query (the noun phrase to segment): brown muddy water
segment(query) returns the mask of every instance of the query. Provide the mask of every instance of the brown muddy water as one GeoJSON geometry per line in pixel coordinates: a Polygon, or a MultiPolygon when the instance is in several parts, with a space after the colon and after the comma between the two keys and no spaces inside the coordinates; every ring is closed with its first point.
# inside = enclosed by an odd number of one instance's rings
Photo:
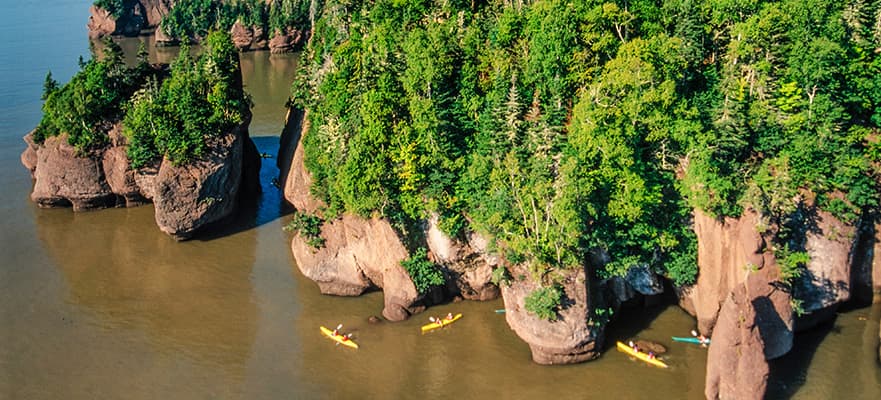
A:
{"type": "MultiPolygon", "coordinates": [[[[322,297],[314,284],[300,274],[289,252],[289,235],[281,230],[287,210],[270,180],[278,174],[274,159],[265,159],[261,175],[264,194],[226,230],[181,244],[161,233],[154,224],[152,206],[83,213],[38,209],[28,199],[32,181],[18,160],[24,145],[20,138],[39,121],[41,84],[48,68],[63,83],[75,72],[77,55],[88,55],[85,25],[89,0],[3,2],[0,36],[7,39],[0,64],[0,314],[0,399],[413,399],[417,398],[502,399],[702,399],[707,350],[696,346],[669,342],[670,335],[683,335],[693,328],[694,320],[675,306],[662,306],[621,313],[608,331],[607,349],[617,339],[637,337],[667,344],[669,370],[656,369],[610,349],[597,361],[571,366],[542,367],[531,363],[528,346],[517,338],[496,310],[503,307],[500,300],[484,303],[466,302],[442,305],[402,323],[367,324],[367,317],[381,314],[382,293],[373,293],[357,298],[322,297]],[[334,326],[340,322],[355,335],[359,351],[337,346],[319,334],[318,325],[334,326]],[[461,311],[465,318],[443,331],[421,335],[418,328],[429,316],[461,311]]],[[[794,352],[773,363],[769,398],[820,399],[881,399],[881,370],[876,359],[881,303],[839,314],[835,322],[797,337],[794,352]]],[[[261,152],[276,153],[289,84],[296,72],[296,56],[274,56],[257,52],[242,55],[244,81],[255,102],[251,132],[261,152]]],[[[174,57],[174,49],[154,49],[153,58],[165,61],[174,57]]],[[[127,39],[123,46],[131,52],[140,39],[127,39]]]]}

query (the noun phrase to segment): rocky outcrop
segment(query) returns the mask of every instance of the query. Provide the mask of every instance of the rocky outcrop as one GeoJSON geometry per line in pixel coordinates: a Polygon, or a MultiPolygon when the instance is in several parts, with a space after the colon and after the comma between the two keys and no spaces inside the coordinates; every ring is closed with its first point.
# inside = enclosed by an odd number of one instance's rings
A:
{"type": "MultiPolygon", "coordinates": [[[[36,165],[33,170],[34,186],[31,199],[42,207],[55,207],[72,206],[75,211],[111,207],[116,204],[116,197],[107,183],[102,165],[102,152],[91,152],[82,156],[68,143],[66,134],[61,136],[47,138],[42,145],[33,150],[37,157],[36,165]]],[[[29,138],[25,141],[33,143],[29,138]]]]}
{"type": "Polygon", "coordinates": [[[164,16],[167,15],[172,5],[172,0],[132,0],[123,2],[123,9],[118,14],[118,18],[109,11],[94,5],[90,7],[90,17],[87,25],[90,38],[95,39],[110,35],[119,35],[134,36],[144,33],[150,33],[156,30],[164,16]]]}
{"type": "Polygon", "coordinates": [[[285,197],[296,209],[308,213],[314,213],[325,206],[321,201],[310,194],[310,188],[312,184],[311,174],[306,170],[304,163],[305,152],[303,145],[304,136],[309,130],[308,112],[293,108],[289,108],[285,120],[285,126],[280,139],[280,147],[277,162],[280,172],[279,182],[285,197]]]}
{"type": "Polygon", "coordinates": [[[696,283],[690,287],[678,288],[681,307],[696,316],[700,332],[707,336],[711,336],[721,306],[733,288],[744,282],[750,270],[757,270],[776,262],[772,252],[766,251],[766,241],[757,231],[758,217],[753,211],[746,211],[740,219],[729,218],[719,221],[697,210],[694,214],[694,229],[698,239],[698,258],[699,274],[696,283]]]}
{"type": "MultiPolygon", "coordinates": [[[[357,296],[375,287],[384,291],[384,303],[383,316],[390,321],[401,321],[425,308],[419,302],[420,296],[409,276],[399,263],[409,257],[409,253],[403,243],[387,220],[378,218],[367,219],[347,214],[340,218],[326,223],[321,227],[321,236],[324,240],[323,246],[317,249],[308,244],[306,239],[298,235],[292,239],[291,249],[298,266],[305,276],[316,282],[322,294],[357,296]]],[[[304,164],[303,138],[308,129],[305,113],[292,109],[288,113],[286,125],[282,133],[278,160],[281,176],[280,183],[284,189],[285,199],[300,211],[311,214],[319,213],[324,204],[310,194],[311,176],[304,164]]]]}
{"type": "Polygon", "coordinates": [[[343,217],[325,224],[321,230],[321,237],[326,241],[320,249],[313,248],[300,235],[293,238],[291,247],[296,263],[304,275],[316,282],[323,294],[354,296],[359,295],[371,288],[381,288],[384,293],[384,303],[383,316],[390,321],[400,321],[408,318],[411,314],[422,311],[424,307],[418,304],[420,296],[409,276],[400,263],[409,257],[409,253],[387,220],[377,218],[367,219],[345,214],[343,217]]]}
{"type": "Polygon", "coordinates": [[[304,32],[296,29],[288,28],[282,30],[276,30],[273,34],[268,46],[271,53],[275,54],[292,52],[304,45],[309,35],[308,31],[304,32]]]}
{"type": "Polygon", "coordinates": [[[223,219],[234,211],[239,195],[245,193],[244,188],[253,188],[253,182],[259,182],[259,156],[247,133],[248,118],[243,124],[209,142],[206,157],[184,166],[176,166],[166,161],[137,170],[132,169],[126,154],[126,145],[119,122],[108,132],[109,142],[107,146],[81,154],[68,143],[66,135],[47,138],[41,145],[33,142],[33,131],[24,137],[28,148],[22,153],[22,162],[31,173],[34,180],[34,188],[30,198],[42,207],[72,206],[75,211],[79,211],[119,206],[136,206],[151,201],[155,202],[156,220],[161,230],[179,239],[189,238],[200,228],[223,219]]]}
{"type": "Polygon", "coordinates": [[[591,325],[589,321],[590,299],[587,274],[583,268],[573,271],[562,271],[565,275],[562,281],[565,297],[563,305],[559,311],[557,320],[551,321],[543,320],[525,310],[525,300],[528,295],[541,286],[529,277],[529,273],[518,266],[512,268],[511,275],[515,277],[508,285],[503,285],[501,290],[505,305],[507,322],[517,335],[529,345],[533,361],[540,364],[565,364],[576,363],[593,359],[599,356],[602,348],[603,328],[599,325],[591,325]]]}
{"type": "Polygon", "coordinates": [[[487,249],[488,241],[476,233],[465,234],[470,239],[466,242],[447,236],[438,226],[438,217],[435,213],[425,223],[425,236],[428,248],[433,256],[433,261],[446,269],[451,278],[452,282],[455,286],[453,290],[455,295],[461,295],[464,299],[484,301],[497,298],[500,293],[499,288],[491,282],[493,269],[499,265],[500,259],[488,254],[487,249]]]}
{"type": "Polygon", "coordinates": [[[759,313],[753,305],[754,298],[748,293],[748,285],[741,284],[729,295],[720,312],[712,342],[708,354],[705,394],[707,399],[763,399],[766,392],[769,367],[764,354],[764,343],[759,328],[759,313]]]}
{"type": "Polygon", "coordinates": [[[209,141],[205,155],[198,160],[178,166],[166,160],[162,162],[157,177],[154,201],[156,222],[161,230],[179,239],[189,239],[197,229],[218,221],[232,214],[237,204],[237,197],[242,180],[243,163],[246,156],[244,142],[248,136],[239,132],[247,127],[241,125],[234,130],[209,141]]]}
{"type": "Polygon", "coordinates": [[[261,27],[246,26],[239,21],[236,21],[231,28],[230,32],[234,45],[241,51],[255,50],[262,49],[267,49],[269,44],[264,31],[261,27]]]}
{"type": "Polygon", "coordinates": [[[89,10],[90,16],[87,25],[89,39],[95,39],[114,34],[117,30],[117,22],[114,16],[108,11],[102,8],[92,5],[89,10]]]}

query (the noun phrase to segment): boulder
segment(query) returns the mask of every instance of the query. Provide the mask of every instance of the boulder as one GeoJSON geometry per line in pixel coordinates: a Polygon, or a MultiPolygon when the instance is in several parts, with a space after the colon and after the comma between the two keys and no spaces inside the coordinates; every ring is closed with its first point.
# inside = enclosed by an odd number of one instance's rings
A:
{"type": "Polygon", "coordinates": [[[757,230],[758,216],[753,210],[747,210],[739,219],[729,218],[718,220],[695,209],[694,216],[694,229],[698,239],[698,258],[699,274],[696,283],[690,287],[676,288],[682,308],[691,313],[697,318],[698,328],[703,335],[711,336],[721,306],[733,288],[744,282],[751,270],[761,270],[766,265],[775,263],[773,252],[766,251],[766,241],[757,230]]]}
{"type": "Polygon", "coordinates": [[[36,165],[33,172],[33,177],[35,181],[31,199],[42,207],[72,206],[75,211],[79,211],[110,207],[116,205],[116,197],[107,183],[104,176],[100,152],[90,152],[86,154],[79,154],[75,148],[69,144],[66,135],[47,138],[44,142],[36,151],[36,165]]]}
{"type": "Polygon", "coordinates": [[[569,364],[591,360],[598,357],[602,348],[603,326],[589,324],[589,313],[591,308],[587,274],[583,268],[573,271],[561,271],[564,275],[562,283],[566,298],[563,307],[559,311],[557,320],[551,321],[541,319],[525,310],[525,298],[541,285],[529,277],[529,273],[521,266],[514,266],[511,272],[514,277],[508,285],[503,285],[501,289],[506,311],[505,316],[508,324],[517,335],[529,345],[533,361],[539,364],[569,364]]]}
{"type": "Polygon", "coordinates": [[[240,188],[242,184],[242,167],[246,156],[244,142],[249,140],[246,122],[231,131],[209,140],[205,154],[202,158],[178,167],[167,160],[163,160],[156,178],[156,191],[153,198],[155,206],[155,219],[160,229],[179,240],[189,239],[198,228],[219,221],[232,214],[235,209],[240,188]]]}
{"type": "Polygon", "coordinates": [[[409,253],[387,220],[378,218],[367,219],[347,214],[338,219],[324,224],[321,229],[321,236],[324,240],[324,245],[318,249],[311,246],[299,235],[293,238],[291,248],[297,265],[304,275],[317,283],[321,292],[325,294],[351,296],[359,295],[371,288],[381,288],[384,293],[384,303],[383,316],[390,321],[402,321],[412,314],[421,311],[425,308],[417,303],[420,296],[409,276],[400,263],[409,257],[409,253]]]}
{"type": "Polygon", "coordinates": [[[766,391],[769,368],[763,350],[765,346],[758,325],[758,314],[753,304],[753,298],[747,292],[746,285],[740,284],[728,297],[722,306],[708,353],[705,393],[706,399],[763,399],[766,391]]]}
{"type": "Polygon", "coordinates": [[[499,264],[499,260],[495,257],[485,254],[488,241],[477,233],[469,233],[465,236],[469,238],[467,242],[447,236],[438,226],[438,214],[433,214],[425,221],[424,230],[427,245],[433,256],[435,262],[445,268],[453,278],[455,286],[455,295],[461,295],[464,299],[484,301],[497,298],[500,293],[499,288],[491,282],[493,269],[499,264]]]}

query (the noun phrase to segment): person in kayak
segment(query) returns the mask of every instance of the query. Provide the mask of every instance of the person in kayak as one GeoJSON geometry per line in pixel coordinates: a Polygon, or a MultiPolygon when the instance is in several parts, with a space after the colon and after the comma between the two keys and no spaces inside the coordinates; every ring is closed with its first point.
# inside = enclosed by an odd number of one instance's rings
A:
{"type": "Polygon", "coordinates": [[[650,360],[655,359],[655,354],[651,351],[649,351],[647,357],[650,360]]]}
{"type": "Polygon", "coordinates": [[[342,327],[342,324],[339,324],[332,332],[332,336],[337,336],[339,335],[339,331],[342,327]]]}
{"type": "Polygon", "coordinates": [[[699,334],[694,330],[691,331],[691,332],[693,336],[697,338],[701,346],[705,347],[709,344],[710,340],[710,339],[705,336],[701,334],[699,334]]]}
{"type": "Polygon", "coordinates": [[[638,352],[640,351],[638,345],[636,345],[631,339],[628,344],[634,351],[638,352]]]}
{"type": "Polygon", "coordinates": [[[452,320],[453,318],[453,317],[452,313],[448,313],[446,317],[447,320],[452,320]]]}

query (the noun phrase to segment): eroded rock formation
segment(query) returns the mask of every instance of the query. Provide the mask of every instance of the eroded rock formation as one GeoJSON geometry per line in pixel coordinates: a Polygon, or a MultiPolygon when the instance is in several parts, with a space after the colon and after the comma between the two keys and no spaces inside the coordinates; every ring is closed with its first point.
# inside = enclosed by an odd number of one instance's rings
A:
{"type": "Polygon", "coordinates": [[[119,206],[136,206],[151,201],[155,202],[156,220],[161,230],[179,239],[188,239],[200,228],[220,220],[233,213],[243,188],[254,188],[259,179],[259,156],[247,133],[247,120],[231,131],[211,140],[204,158],[184,166],[175,166],[166,161],[137,170],[132,169],[126,154],[125,140],[121,133],[121,126],[118,122],[108,133],[110,140],[107,146],[80,154],[67,141],[67,135],[47,138],[42,144],[33,143],[32,132],[23,138],[28,145],[22,155],[22,162],[35,179],[31,199],[42,207],[72,206],[75,211],[79,211],[119,206]]]}
{"type": "Polygon", "coordinates": [[[234,45],[241,51],[264,49],[268,48],[268,41],[266,37],[266,34],[261,27],[247,26],[238,21],[232,25],[230,32],[234,45]]]}
{"type": "Polygon", "coordinates": [[[728,297],[720,311],[712,343],[708,352],[707,370],[705,394],[708,399],[764,399],[769,373],[769,367],[764,354],[765,345],[759,327],[759,313],[754,305],[754,297],[750,295],[748,285],[740,284],[728,297]]]}
{"type": "Polygon", "coordinates": [[[438,215],[432,215],[426,222],[425,234],[427,245],[436,263],[447,269],[455,286],[455,294],[460,295],[465,299],[482,301],[496,299],[500,293],[499,288],[491,282],[493,269],[500,264],[500,259],[487,253],[488,240],[475,233],[467,233],[468,241],[452,238],[445,234],[438,226],[438,215]]]}
{"type": "Polygon", "coordinates": [[[87,25],[89,37],[95,39],[110,35],[119,35],[134,36],[144,33],[150,33],[156,30],[162,19],[167,14],[173,4],[173,0],[133,0],[123,2],[124,9],[120,11],[118,18],[109,11],[94,5],[90,7],[90,17],[87,25]]]}
{"type": "Polygon", "coordinates": [[[729,218],[719,221],[696,209],[694,217],[694,227],[698,240],[698,259],[699,273],[697,281],[694,285],[679,289],[680,305],[697,318],[699,332],[707,336],[711,336],[721,306],[733,289],[744,281],[751,269],[761,269],[767,264],[776,263],[773,253],[766,251],[766,241],[757,231],[758,217],[754,212],[746,211],[740,219],[729,218]]]}
{"type": "Polygon", "coordinates": [[[528,272],[517,266],[511,269],[512,278],[509,285],[502,285],[502,295],[504,300],[508,324],[520,338],[529,344],[533,361],[540,364],[567,364],[581,362],[593,359],[599,356],[602,349],[603,329],[600,325],[592,325],[589,316],[591,308],[587,274],[583,268],[573,271],[562,271],[565,275],[561,284],[566,294],[557,320],[549,321],[541,319],[527,311],[525,307],[525,300],[528,295],[539,288],[539,284],[531,279],[528,272]]]}
{"type": "Polygon", "coordinates": [[[296,263],[304,275],[316,282],[323,294],[351,296],[359,295],[371,288],[379,288],[383,290],[384,298],[383,316],[390,321],[401,321],[408,318],[411,314],[424,310],[424,306],[419,305],[420,296],[409,276],[399,263],[409,257],[409,253],[387,220],[377,218],[367,219],[351,215],[345,215],[341,218],[324,224],[321,230],[321,236],[325,241],[321,249],[316,249],[309,245],[304,238],[295,235],[291,247],[296,263]]]}

